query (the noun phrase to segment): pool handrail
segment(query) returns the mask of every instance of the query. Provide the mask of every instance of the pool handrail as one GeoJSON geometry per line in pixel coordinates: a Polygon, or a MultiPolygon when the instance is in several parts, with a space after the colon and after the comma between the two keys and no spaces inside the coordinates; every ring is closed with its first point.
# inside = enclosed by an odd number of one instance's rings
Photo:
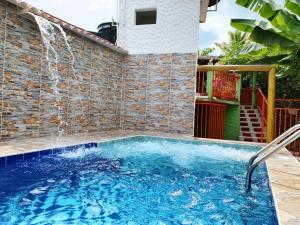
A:
{"type": "Polygon", "coordinates": [[[246,181],[245,186],[247,193],[251,188],[251,180],[253,171],[261,164],[265,162],[268,159],[275,153],[293,142],[299,138],[300,138],[300,124],[297,124],[278,137],[266,146],[256,154],[250,158],[247,169],[246,181]]]}

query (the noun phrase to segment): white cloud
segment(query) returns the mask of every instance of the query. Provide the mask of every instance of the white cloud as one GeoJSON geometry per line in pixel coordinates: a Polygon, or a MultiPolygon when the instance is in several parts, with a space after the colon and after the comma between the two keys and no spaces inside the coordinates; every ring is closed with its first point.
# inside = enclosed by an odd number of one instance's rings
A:
{"type": "MultiPolygon", "coordinates": [[[[212,40],[210,46],[205,46],[208,47],[212,47],[214,42],[218,42],[227,41],[228,37],[227,32],[233,30],[233,29],[230,25],[230,20],[233,18],[257,18],[257,16],[249,10],[236,5],[234,0],[225,0],[221,1],[218,7],[218,11],[216,12],[208,12],[207,19],[206,23],[202,24],[200,24],[200,40],[201,38],[201,32],[207,33],[211,33],[212,32],[216,33],[217,37],[216,39],[212,40]]],[[[200,41],[200,45],[201,47],[201,43],[200,41]]]]}
{"type": "Polygon", "coordinates": [[[70,23],[83,28],[87,30],[95,31],[98,25],[103,22],[107,22],[112,20],[112,17],[116,18],[117,14],[117,0],[55,0],[24,0],[28,3],[49,13],[70,23]]]}
{"type": "Polygon", "coordinates": [[[90,0],[88,5],[87,6],[87,10],[91,11],[102,12],[102,14],[104,10],[109,10],[109,12],[112,12],[116,14],[117,2],[117,0],[90,0]]]}

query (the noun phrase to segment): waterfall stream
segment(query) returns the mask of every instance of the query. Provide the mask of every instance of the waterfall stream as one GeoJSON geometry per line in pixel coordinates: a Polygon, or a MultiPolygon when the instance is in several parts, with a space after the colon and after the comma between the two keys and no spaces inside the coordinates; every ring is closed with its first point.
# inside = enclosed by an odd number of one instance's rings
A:
{"type": "Polygon", "coordinates": [[[62,35],[65,45],[71,57],[71,72],[73,76],[75,83],[79,90],[81,110],[81,118],[84,118],[83,103],[81,93],[79,77],[76,75],[75,68],[75,58],[66,34],[62,27],[58,24],[51,22],[44,18],[29,12],[26,12],[26,14],[29,14],[34,17],[37,24],[39,28],[42,38],[43,43],[46,49],[45,55],[47,63],[47,66],[51,76],[50,78],[52,82],[53,92],[55,96],[55,105],[58,111],[58,118],[59,122],[58,129],[58,139],[65,133],[65,129],[68,125],[67,121],[64,120],[65,114],[62,105],[62,100],[61,96],[59,92],[58,86],[60,78],[58,67],[58,63],[59,57],[54,45],[56,41],[57,30],[61,36],[62,35]]]}

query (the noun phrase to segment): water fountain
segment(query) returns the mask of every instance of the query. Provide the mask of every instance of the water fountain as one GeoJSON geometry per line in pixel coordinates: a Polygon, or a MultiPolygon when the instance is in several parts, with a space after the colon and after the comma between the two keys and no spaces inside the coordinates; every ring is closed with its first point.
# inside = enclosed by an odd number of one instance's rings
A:
{"type": "Polygon", "coordinates": [[[59,122],[58,129],[58,140],[65,133],[65,129],[68,125],[67,121],[63,118],[65,117],[64,111],[62,105],[62,100],[61,96],[59,92],[58,85],[60,78],[58,68],[58,54],[54,46],[56,40],[57,30],[59,31],[60,35],[62,35],[64,42],[71,57],[71,73],[75,81],[75,83],[78,88],[80,93],[81,117],[82,118],[84,117],[83,104],[81,93],[79,77],[75,74],[75,58],[66,34],[62,27],[58,24],[52,22],[44,18],[29,12],[25,13],[33,16],[36,22],[39,27],[43,43],[46,49],[45,55],[49,72],[51,76],[50,78],[52,81],[53,93],[55,96],[55,105],[58,111],[58,118],[59,122]]]}

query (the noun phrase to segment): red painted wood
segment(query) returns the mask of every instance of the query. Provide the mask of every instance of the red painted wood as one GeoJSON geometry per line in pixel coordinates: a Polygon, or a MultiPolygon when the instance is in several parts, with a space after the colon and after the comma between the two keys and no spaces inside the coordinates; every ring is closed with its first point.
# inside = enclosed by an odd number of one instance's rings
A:
{"type": "Polygon", "coordinates": [[[241,93],[241,104],[246,105],[251,105],[252,103],[252,88],[250,87],[246,87],[248,88],[242,88],[241,93]]]}
{"type": "Polygon", "coordinates": [[[224,139],[225,121],[225,115],[226,105],[224,104],[220,104],[208,102],[198,102],[196,103],[195,118],[195,131],[194,133],[195,137],[204,138],[220,139],[224,139]]]}
{"type": "Polygon", "coordinates": [[[227,72],[223,72],[215,71],[213,77],[213,88],[212,92],[213,97],[214,97],[226,100],[231,100],[236,101],[237,99],[237,94],[236,90],[237,86],[237,82],[240,78],[241,77],[237,74],[227,72]]]}

